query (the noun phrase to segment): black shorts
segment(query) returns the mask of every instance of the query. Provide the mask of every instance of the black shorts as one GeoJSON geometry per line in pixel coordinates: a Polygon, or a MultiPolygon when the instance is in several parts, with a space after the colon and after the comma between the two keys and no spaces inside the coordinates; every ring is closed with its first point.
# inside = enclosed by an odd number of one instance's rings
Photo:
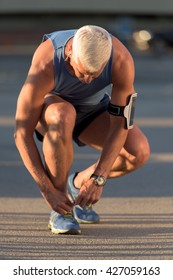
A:
{"type": "MultiPolygon", "coordinates": [[[[76,117],[76,121],[75,126],[73,132],[73,139],[75,143],[79,146],[85,146],[85,144],[81,142],[78,138],[79,136],[86,127],[98,116],[102,113],[106,111],[109,103],[109,97],[106,93],[102,100],[98,104],[94,105],[77,105],[73,107],[75,107],[77,116],[76,117]]],[[[43,137],[39,132],[35,130],[36,135],[38,140],[42,142],[43,141],[43,137]]]]}

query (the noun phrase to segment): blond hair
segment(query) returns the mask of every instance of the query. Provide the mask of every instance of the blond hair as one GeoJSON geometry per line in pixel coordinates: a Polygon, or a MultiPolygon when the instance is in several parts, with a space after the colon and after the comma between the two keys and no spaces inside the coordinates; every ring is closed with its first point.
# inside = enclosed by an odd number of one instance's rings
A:
{"type": "Polygon", "coordinates": [[[103,64],[106,64],[110,57],[112,48],[112,42],[110,34],[104,29],[100,27],[91,25],[86,25],[77,30],[77,31],[74,36],[72,46],[72,53],[73,57],[76,62],[77,62],[78,58],[82,64],[86,69],[86,70],[91,72],[95,72],[99,71],[103,64]]]}

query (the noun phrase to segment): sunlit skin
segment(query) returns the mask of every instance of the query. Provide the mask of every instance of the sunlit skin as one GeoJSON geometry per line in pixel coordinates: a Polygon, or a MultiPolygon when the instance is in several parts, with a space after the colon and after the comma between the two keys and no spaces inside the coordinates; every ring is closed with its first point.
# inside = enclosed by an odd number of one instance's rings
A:
{"type": "MultiPolygon", "coordinates": [[[[55,211],[63,215],[73,210],[74,204],[69,198],[67,191],[67,178],[74,159],[74,149],[72,139],[73,130],[75,125],[76,117],[76,111],[73,105],[58,95],[50,93],[54,88],[55,84],[54,57],[54,48],[50,38],[39,45],[35,52],[32,61],[26,80],[22,88],[18,99],[16,113],[15,142],[24,163],[26,167],[39,187],[41,193],[48,205],[55,211]],[[42,147],[44,158],[43,162],[33,136],[35,129],[44,137],[42,147]]],[[[103,191],[103,187],[98,188],[90,177],[93,173],[104,176],[106,178],[116,178],[136,170],[146,163],[149,157],[149,145],[147,139],[140,129],[135,125],[129,132],[125,127],[125,119],[121,117],[116,117],[105,111],[96,118],[83,130],[79,136],[79,140],[91,147],[101,151],[101,155],[98,161],[84,170],[79,172],[75,179],[74,184],[80,191],[75,203],[81,206],[93,204],[100,200],[103,191]]],[[[112,50],[113,54],[112,67],[112,84],[111,103],[120,106],[126,106],[129,95],[134,92],[134,80],[135,72],[133,59],[128,51],[116,37],[112,36],[112,50]]],[[[67,68],[70,74],[75,76],[82,82],[88,84],[100,75],[105,66],[104,63],[98,72],[93,73],[86,71],[80,59],[74,60],[72,45],[72,39],[70,39],[65,47],[64,57],[67,68]]]]}

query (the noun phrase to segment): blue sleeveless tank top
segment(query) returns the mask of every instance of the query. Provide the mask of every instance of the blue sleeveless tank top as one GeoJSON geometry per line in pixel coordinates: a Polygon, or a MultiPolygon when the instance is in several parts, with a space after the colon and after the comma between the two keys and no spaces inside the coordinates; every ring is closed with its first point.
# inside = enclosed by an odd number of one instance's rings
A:
{"type": "Polygon", "coordinates": [[[79,81],[77,77],[71,75],[68,70],[65,61],[65,56],[64,54],[65,50],[65,46],[68,40],[74,36],[76,30],[66,30],[64,31],[59,31],[44,35],[43,41],[45,41],[49,38],[52,42],[54,49],[54,77],[55,81],[54,88],[51,92],[61,97],[67,101],[74,105],[79,105],[92,104],[94,105],[100,102],[103,98],[106,93],[102,90],[106,87],[111,84],[112,74],[112,65],[113,53],[112,51],[111,56],[107,64],[102,72],[99,77],[95,78],[90,84],[85,84],[79,81]]]}

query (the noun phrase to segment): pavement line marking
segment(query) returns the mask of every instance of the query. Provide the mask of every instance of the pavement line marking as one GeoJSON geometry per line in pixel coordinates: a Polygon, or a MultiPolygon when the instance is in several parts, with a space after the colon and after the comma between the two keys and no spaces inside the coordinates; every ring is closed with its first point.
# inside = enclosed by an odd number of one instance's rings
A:
{"type": "Polygon", "coordinates": [[[173,153],[152,153],[150,157],[150,162],[173,162],[173,153]]]}
{"type": "Polygon", "coordinates": [[[2,116],[4,117],[0,117],[0,126],[10,127],[15,125],[15,121],[14,117],[8,117],[2,116]]]}
{"type": "Polygon", "coordinates": [[[146,127],[173,127],[173,118],[136,118],[136,122],[139,126],[146,127]]]}
{"type": "MultiPolygon", "coordinates": [[[[173,127],[173,118],[136,118],[136,122],[139,126],[146,127],[173,127]]],[[[14,126],[15,124],[15,118],[11,116],[1,116],[0,119],[0,126],[14,126]]]]}
{"type": "MultiPolygon", "coordinates": [[[[153,162],[173,162],[173,153],[151,153],[149,161],[150,163],[153,162]]],[[[100,154],[92,153],[76,153],[75,155],[75,159],[79,160],[84,159],[98,159],[99,155],[100,154]]]]}
{"type": "Polygon", "coordinates": [[[23,162],[19,161],[12,161],[8,160],[10,161],[6,160],[7,161],[3,160],[5,161],[0,161],[0,167],[10,167],[8,166],[12,167],[19,166],[24,166],[23,162]]]}
{"type": "Polygon", "coordinates": [[[27,44],[27,46],[21,45],[12,45],[14,46],[8,45],[0,46],[0,55],[33,55],[34,52],[37,46],[37,44],[27,44]]]}

